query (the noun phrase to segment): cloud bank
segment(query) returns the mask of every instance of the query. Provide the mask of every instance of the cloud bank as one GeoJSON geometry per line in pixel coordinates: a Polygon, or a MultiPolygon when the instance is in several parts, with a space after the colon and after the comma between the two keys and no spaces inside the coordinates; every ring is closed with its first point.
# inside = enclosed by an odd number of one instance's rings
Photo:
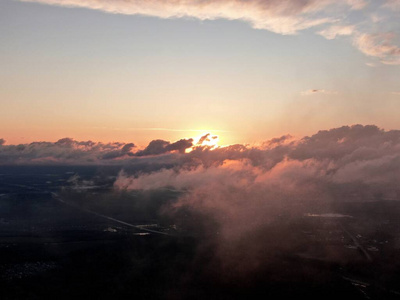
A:
{"type": "MultiPolygon", "coordinates": [[[[208,133],[195,142],[191,139],[184,139],[174,142],[155,140],[143,149],[137,149],[133,143],[109,143],[80,142],[69,138],[62,139],[54,143],[38,142],[25,145],[8,145],[0,139],[0,163],[5,164],[61,164],[117,164],[121,170],[114,182],[115,195],[126,195],[126,191],[134,191],[133,195],[149,195],[154,192],[166,197],[171,192],[178,197],[164,202],[163,215],[172,216],[178,228],[189,228],[188,232],[192,233],[197,229],[211,243],[216,258],[236,267],[251,269],[249,262],[257,264],[267,261],[266,252],[281,253],[280,247],[291,247],[297,245],[276,237],[274,224],[284,224],[285,220],[294,220],[303,216],[340,213],[331,209],[344,202],[400,201],[400,130],[386,131],[373,125],[353,125],[319,131],[313,135],[298,139],[290,135],[286,135],[268,140],[255,146],[237,144],[223,147],[208,146],[206,141],[214,138],[208,133]],[[268,231],[272,240],[259,240],[268,231]],[[262,253],[258,261],[255,257],[262,253]]],[[[80,183],[74,175],[69,181],[83,191],[89,181],[80,183]]],[[[146,201],[146,197],[138,197],[139,201],[146,201]]]]}
{"type": "Polygon", "coordinates": [[[134,143],[122,143],[118,142],[110,143],[104,143],[89,141],[79,141],[69,138],[63,138],[54,143],[50,142],[34,142],[29,144],[7,145],[5,139],[0,139],[0,165],[25,164],[73,164],[77,165],[96,164],[122,164],[125,162],[133,160],[137,157],[158,155],[162,154],[181,153],[192,146],[192,139],[182,139],[173,143],[167,141],[159,140],[151,141],[145,149],[137,149],[134,143]]]}
{"type": "Polygon", "coordinates": [[[183,194],[169,211],[189,210],[212,218],[217,225],[220,237],[226,241],[236,241],[281,217],[300,216],[312,212],[328,212],[333,203],[392,200],[400,200],[400,130],[385,131],[375,126],[352,125],[321,131],[313,135],[301,139],[285,136],[264,142],[260,147],[251,147],[243,145],[234,145],[211,150],[206,147],[200,147],[189,153],[180,155],[171,166],[148,172],[138,171],[122,171],[115,182],[115,188],[119,190],[154,190],[162,188],[176,189],[183,194]]]}

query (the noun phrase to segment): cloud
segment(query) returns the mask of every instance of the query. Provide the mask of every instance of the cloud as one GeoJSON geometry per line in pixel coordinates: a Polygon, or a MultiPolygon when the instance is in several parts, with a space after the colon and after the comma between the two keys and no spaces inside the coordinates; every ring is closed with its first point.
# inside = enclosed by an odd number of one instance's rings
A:
{"type": "Polygon", "coordinates": [[[338,92],[334,91],[327,90],[323,89],[309,89],[311,90],[307,90],[300,93],[302,94],[300,95],[307,96],[318,94],[322,94],[331,95],[338,94],[338,92]]]}
{"type": "MultiPolygon", "coordinates": [[[[394,14],[400,7],[399,0],[388,0],[382,4],[374,5],[368,5],[370,1],[362,0],[306,0],[302,1],[292,0],[222,0],[218,1],[186,0],[163,1],[157,0],[142,1],[138,0],[116,0],[112,1],[102,0],[19,0],[26,2],[33,2],[70,7],[79,7],[98,10],[105,12],[118,14],[151,16],[165,19],[176,18],[193,18],[201,20],[213,20],[217,19],[236,20],[247,22],[255,29],[261,29],[284,35],[296,34],[303,30],[317,28],[316,33],[331,40],[341,36],[352,36],[354,45],[365,55],[379,58],[383,64],[400,65],[399,47],[395,45],[393,36],[384,32],[392,30],[396,31],[397,18],[394,14]],[[357,10],[362,12],[356,15],[357,10]],[[381,9],[386,7],[386,11],[381,9]]],[[[149,128],[148,130],[171,130],[160,128],[149,128]]]]}
{"type": "Polygon", "coordinates": [[[386,4],[385,2],[384,7],[394,10],[400,10],[400,0],[386,0],[386,4]]]}
{"type": "MultiPolygon", "coordinates": [[[[0,163],[36,163],[93,163],[100,164],[119,163],[122,169],[114,183],[115,190],[133,190],[162,192],[166,188],[172,189],[177,198],[167,202],[163,208],[163,213],[174,216],[189,216],[183,219],[174,218],[192,225],[192,229],[202,225],[208,239],[215,244],[215,252],[222,259],[226,258],[225,252],[239,253],[237,247],[246,246],[243,257],[249,259],[254,257],[255,251],[268,251],[277,245],[276,239],[266,245],[253,240],[250,244],[256,248],[249,249],[243,241],[262,233],[275,223],[310,214],[336,213],[331,209],[339,203],[391,200],[400,200],[400,130],[387,131],[374,125],[353,125],[319,131],[312,135],[301,138],[286,135],[268,140],[255,146],[237,144],[224,147],[195,146],[190,138],[171,143],[163,140],[153,140],[145,149],[137,150],[132,143],[112,143],[106,144],[89,141],[80,142],[69,138],[62,139],[54,143],[40,142],[22,145],[0,145],[0,163]],[[183,149],[190,145],[193,150],[187,154],[183,149]]],[[[71,182],[86,187],[93,186],[94,182],[84,181],[72,176],[71,182]]]]}
{"type": "Polygon", "coordinates": [[[349,36],[353,34],[355,30],[355,26],[353,25],[336,25],[329,27],[326,29],[320,31],[317,33],[330,40],[337,38],[335,37],[339,36],[349,36]]]}
{"type": "Polygon", "coordinates": [[[386,18],[385,16],[377,14],[378,13],[372,13],[370,16],[372,22],[375,23],[379,23],[385,20],[386,18]]]}
{"type": "Polygon", "coordinates": [[[34,142],[29,144],[11,145],[6,145],[4,140],[0,138],[0,164],[101,164],[120,164],[138,157],[143,157],[155,155],[167,154],[175,152],[182,153],[188,148],[192,147],[192,139],[184,139],[171,143],[167,141],[159,140],[152,141],[144,150],[137,150],[134,143],[122,143],[118,142],[112,143],[102,143],[90,141],[77,141],[71,138],[64,138],[54,142],[34,142]]]}
{"type": "Polygon", "coordinates": [[[203,136],[201,136],[199,140],[196,144],[198,145],[202,145],[205,141],[209,141],[209,139],[210,133],[208,133],[203,136]]]}
{"type": "Polygon", "coordinates": [[[184,153],[186,149],[192,147],[193,143],[193,139],[183,139],[171,144],[170,142],[162,140],[155,140],[151,141],[147,147],[143,150],[137,152],[135,155],[138,156],[159,155],[172,151],[179,151],[179,153],[184,153]]]}
{"type": "Polygon", "coordinates": [[[393,33],[388,33],[370,34],[365,33],[361,34],[357,34],[354,39],[354,43],[359,50],[368,56],[375,57],[380,59],[382,63],[386,64],[395,65],[400,65],[400,48],[392,43],[394,42],[395,36],[393,33]]]}
{"type": "Polygon", "coordinates": [[[376,67],[378,66],[374,63],[367,63],[365,64],[369,67],[373,67],[371,68],[376,67]]]}
{"type": "Polygon", "coordinates": [[[115,150],[110,151],[105,153],[102,157],[102,159],[114,159],[128,155],[128,156],[132,156],[132,152],[130,151],[136,146],[132,143],[127,143],[129,144],[124,144],[121,149],[115,150]]]}
{"type": "Polygon", "coordinates": [[[335,203],[346,201],[361,201],[391,200],[400,198],[400,189],[398,185],[400,178],[400,130],[385,131],[373,125],[354,125],[326,130],[322,130],[313,135],[298,139],[289,136],[285,136],[265,142],[259,147],[236,145],[209,150],[200,147],[189,153],[176,157],[172,166],[149,172],[135,172],[129,175],[129,171],[121,172],[114,184],[116,189],[153,190],[167,187],[183,192],[180,198],[168,209],[169,213],[178,213],[181,209],[208,216],[217,225],[222,241],[231,243],[239,241],[249,234],[273,222],[283,214],[288,218],[292,216],[300,216],[316,209],[330,212],[329,208],[335,203]]]}
{"type": "Polygon", "coordinates": [[[289,134],[276,138],[274,138],[263,143],[262,146],[264,148],[268,148],[275,147],[279,145],[283,145],[293,140],[295,138],[291,135],[289,134]]]}
{"type": "Polygon", "coordinates": [[[25,0],[31,2],[35,2],[72,7],[82,7],[99,10],[111,13],[117,13],[131,15],[140,15],[153,16],[163,18],[185,18],[189,17],[204,20],[222,19],[235,20],[242,20],[251,24],[254,28],[261,29],[266,29],[277,33],[286,34],[293,34],[305,29],[324,24],[335,22],[337,16],[331,16],[326,12],[333,12],[332,7],[343,9],[359,10],[366,6],[367,1],[361,0],[306,0],[302,1],[284,0],[269,0],[265,1],[257,0],[240,1],[234,0],[208,1],[194,0],[182,0],[170,1],[152,0],[148,1],[130,0],[116,0],[112,1],[102,0],[25,0]]]}

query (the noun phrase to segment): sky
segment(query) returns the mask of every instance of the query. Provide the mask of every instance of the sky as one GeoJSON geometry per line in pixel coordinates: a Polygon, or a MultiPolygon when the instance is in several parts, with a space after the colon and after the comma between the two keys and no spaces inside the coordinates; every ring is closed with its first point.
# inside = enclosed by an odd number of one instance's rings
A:
{"type": "Polygon", "coordinates": [[[315,134],[319,130],[355,124],[373,124],[386,130],[400,129],[400,89],[400,0],[369,1],[365,0],[283,0],[158,1],[118,0],[113,1],[99,0],[1,0],[0,5],[0,135],[6,145],[44,141],[54,143],[63,138],[107,144],[117,142],[145,147],[154,139],[173,141],[200,136],[207,132],[218,135],[221,144],[255,143],[288,134],[298,137],[315,134]]]}

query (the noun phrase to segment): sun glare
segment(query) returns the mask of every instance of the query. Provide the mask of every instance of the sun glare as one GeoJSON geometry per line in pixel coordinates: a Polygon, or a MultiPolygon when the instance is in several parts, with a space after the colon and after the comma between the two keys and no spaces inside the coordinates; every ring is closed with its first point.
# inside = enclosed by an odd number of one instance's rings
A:
{"type": "Polygon", "coordinates": [[[193,137],[193,146],[185,150],[187,151],[184,152],[188,153],[192,151],[197,147],[207,147],[211,149],[214,149],[218,147],[219,137],[210,133],[205,133],[201,135],[196,137],[193,137]]]}

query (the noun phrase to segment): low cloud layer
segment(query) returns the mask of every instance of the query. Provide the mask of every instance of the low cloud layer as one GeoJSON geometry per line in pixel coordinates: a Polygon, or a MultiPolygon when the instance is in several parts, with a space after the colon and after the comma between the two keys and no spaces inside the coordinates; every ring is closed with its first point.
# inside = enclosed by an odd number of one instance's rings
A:
{"type": "MultiPolygon", "coordinates": [[[[260,147],[251,147],[243,145],[233,145],[212,150],[208,147],[197,147],[192,152],[175,156],[175,162],[172,168],[165,168],[156,172],[134,174],[133,176],[122,173],[116,183],[116,187],[131,189],[153,189],[163,187],[173,187],[177,189],[189,189],[218,182],[229,185],[231,181],[239,186],[243,185],[260,184],[275,182],[283,183],[289,176],[292,184],[297,183],[301,185],[306,181],[314,183],[323,182],[328,185],[346,182],[356,182],[369,185],[368,190],[376,184],[384,184],[392,185],[390,189],[378,191],[387,198],[394,198],[398,197],[397,183],[400,178],[400,130],[385,131],[375,126],[352,125],[328,130],[320,131],[314,135],[300,139],[296,139],[289,135],[263,142],[260,147]]],[[[378,193],[368,195],[369,199],[375,197],[378,193]]],[[[352,194],[355,198],[361,195],[352,194]]]]}
{"type": "Polygon", "coordinates": [[[236,240],[281,216],[301,215],[312,212],[330,212],[329,207],[337,202],[396,200],[400,200],[400,130],[385,131],[375,126],[355,125],[320,131],[312,136],[296,139],[288,135],[265,142],[259,147],[236,145],[211,150],[206,147],[200,147],[189,153],[176,157],[175,163],[159,170],[148,172],[136,171],[132,173],[128,171],[122,171],[114,184],[117,189],[128,190],[151,190],[163,188],[170,188],[181,191],[182,195],[171,210],[187,209],[212,217],[217,224],[222,238],[228,240],[236,240]]]}
{"type": "MultiPolygon", "coordinates": [[[[0,147],[0,160],[2,164],[44,163],[95,164],[118,164],[120,172],[116,179],[112,178],[116,195],[128,195],[125,191],[134,191],[134,195],[162,194],[163,204],[161,211],[163,216],[171,216],[178,228],[185,228],[186,232],[204,234],[207,242],[211,243],[215,258],[236,267],[251,269],[248,262],[254,262],[255,266],[268,260],[265,251],[280,252],[276,247],[292,247],[290,243],[273,238],[273,242],[259,242],[257,236],[264,237],[266,232],[276,224],[310,215],[321,215],[334,216],[343,212],[333,210],[344,202],[373,202],[400,201],[400,130],[386,131],[373,125],[354,125],[319,131],[313,135],[298,139],[290,135],[286,135],[271,139],[254,146],[236,144],[224,147],[211,146],[206,144],[215,138],[208,133],[195,142],[191,139],[184,139],[174,142],[155,140],[143,149],[138,149],[131,143],[117,143],[105,144],[88,141],[80,142],[66,138],[53,143],[41,142],[24,145],[8,145],[3,141],[0,147]],[[167,200],[168,192],[174,195],[172,200],[167,200]],[[231,256],[232,253],[239,253],[241,257],[231,256]],[[260,260],[253,259],[261,252],[260,260]],[[240,261],[247,261],[244,266],[240,261]]],[[[76,186],[78,191],[95,184],[89,181],[80,181],[75,175],[68,181],[76,186]]],[[[135,200],[148,201],[144,196],[135,200]]]]}
{"type": "Polygon", "coordinates": [[[185,150],[193,146],[193,139],[182,139],[178,141],[173,143],[172,143],[162,140],[155,140],[151,141],[147,147],[143,150],[139,151],[134,155],[139,156],[157,155],[162,154],[173,151],[177,151],[181,154],[185,152],[185,150]]]}
{"type": "Polygon", "coordinates": [[[157,140],[151,141],[145,149],[137,149],[134,143],[122,143],[118,142],[112,143],[101,143],[90,141],[79,141],[69,138],[63,138],[54,143],[50,142],[34,142],[29,144],[7,145],[5,139],[0,139],[0,165],[27,164],[72,164],[76,165],[95,164],[123,164],[134,160],[135,158],[174,153],[184,153],[185,149],[192,147],[192,139],[182,139],[176,142],[172,143],[162,140],[157,140]]]}

